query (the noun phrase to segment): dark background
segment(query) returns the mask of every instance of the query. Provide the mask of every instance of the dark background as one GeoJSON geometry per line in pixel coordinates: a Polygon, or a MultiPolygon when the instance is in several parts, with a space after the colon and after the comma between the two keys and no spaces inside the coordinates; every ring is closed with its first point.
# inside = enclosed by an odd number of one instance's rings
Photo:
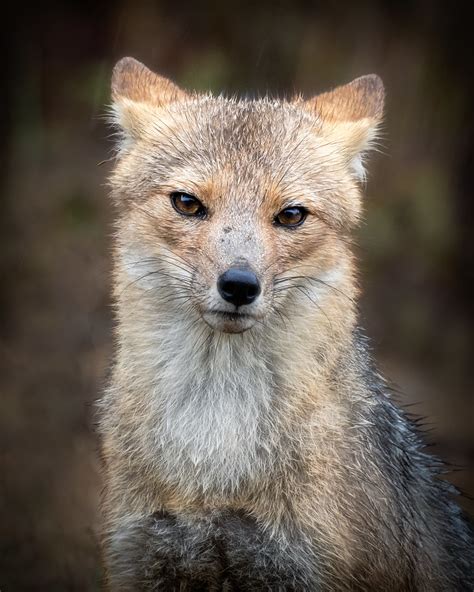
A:
{"type": "MultiPolygon", "coordinates": [[[[111,141],[103,117],[112,65],[120,57],[130,54],[189,88],[232,92],[315,93],[373,71],[383,77],[389,94],[381,151],[372,157],[366,200],[366,220],[357,236],[363,289],[362,316],[381,368],[399,387],[398,399],[414,413],[426,415],[435,451],[460,469],[449,477],[467,492],[474,493],[474,408],[471,383],[474,291],[473,202],[472,187],[474,120],[473,36],[468,12],[460,2],[406,1],[379,3],[374,1],[274,2],[206,2],[198,6],[175,1],[125,2],[38,3],[34,9],[23,5],[3,19],[0,122],[0,255],[1,277],[0,314],[0,479],[0,588],[2,592],[36,590],[97,590],[101,581],[97,540],[101,470],[93,424],[93,405],[105,380],[111,355],[111,313],[109,299],[111,213],[105,183],[110,167],[111,141]]],[[[474,505],[466,498],[462,505],[472,512],[474,505]]]]}

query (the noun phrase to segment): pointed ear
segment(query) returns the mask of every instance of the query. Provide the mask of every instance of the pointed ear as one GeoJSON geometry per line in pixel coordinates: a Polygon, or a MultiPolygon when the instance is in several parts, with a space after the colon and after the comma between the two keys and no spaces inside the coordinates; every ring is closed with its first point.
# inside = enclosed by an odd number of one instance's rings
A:
{"type": "Polygon", "coordinates": [[[122,129],[126,138],[132,139],[140,136],[150,121],[152,116],[156,114],[156,109],[172,103],[185,100],[188,96],[186,92],[182,90],[169,80],[154,73],[141,63],[130,57],[124,57],[114,66],[111,85],[112,93],[112,101],[113,119],[122,129]]]}
{"type": "Polygon", "coordinates": [[[350,165],[357,177],[364,179],[363,155],[371,146],[371,142],[377,137],[377,128],[382,120],[385,94],[382,80],[376,74],[370,74],[356,79],[350,83],[325,93],[318,95],[304,103],[305,108],[316,114],[320,120],[323,133],[327,134],[331,139],[340,144],[346,154],[350,165]]]}

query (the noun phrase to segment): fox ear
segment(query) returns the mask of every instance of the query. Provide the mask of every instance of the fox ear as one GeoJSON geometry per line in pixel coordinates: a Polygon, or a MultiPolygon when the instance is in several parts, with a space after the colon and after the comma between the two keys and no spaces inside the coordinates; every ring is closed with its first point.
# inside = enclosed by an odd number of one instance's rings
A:
{"type": "Polygon", "coordinates": [[[317,115],[320,120],[323,133],[327,133],[335,142],[339,143],[347,155],[349,163],[357,177],[364,179],[363,155],[366,150],[370,149],[372,141],[377,137],[377,129],[382,120],[385,94],[382,80],[376,74],[370,74],[356,79],[331,91],[318,95],[304,103],[305,107],[317,115]]]}
{"type": "Polygon", "coordinates": [[[188,96],[186,92],[182,90],[171,81],[154,73],[141,63],[133,58],[125,57],[116,64],[113,70],[111,86],[113,103],[112,107],[113,121],[121,127],[125,136],[131,139],[139,137],[151,120],[152,116],[156,114],[156,109],[172,103],[185,100],[188,96]]]}

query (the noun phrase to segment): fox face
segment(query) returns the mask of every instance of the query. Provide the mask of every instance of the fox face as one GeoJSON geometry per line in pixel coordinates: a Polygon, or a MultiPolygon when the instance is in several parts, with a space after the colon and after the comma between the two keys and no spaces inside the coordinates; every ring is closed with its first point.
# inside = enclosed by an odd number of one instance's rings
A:
{"type": "Polygon", "coordinates": [[[373,139],[383,110],[383,87],[379,78],[371,75],[309,100],[276,101],[269,99],[241,100],[186,93],[130,58],[124,58],[115,67],[112,86],[114,123],[118,124],[120,137],[116,167],[110,181],[119,210],[119,291],[133,283],[172,314],[188,316],[216,332],[238,333],[309,315],[309,311],[324,310],[325,294],[337,299],[342,292],[350,302],[355,292],[348,235],[360,216],[360,182],[363,175],[362,157],[373,139]]]}

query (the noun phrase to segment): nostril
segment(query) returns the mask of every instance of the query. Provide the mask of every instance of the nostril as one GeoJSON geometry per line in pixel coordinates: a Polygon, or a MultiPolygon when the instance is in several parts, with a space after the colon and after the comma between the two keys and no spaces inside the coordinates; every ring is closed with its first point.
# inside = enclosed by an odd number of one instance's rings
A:
{"type": "Polygon", "coordinates": [[[255,273],[248,269],[238,268],[231,268],[220,276],[217,283],[218,290],[223,299],[233,304],[238,307],[243,305],[252,303],[258,296],[261,290],[260,283],[255,273]]]}
{"type": "Polygon", "coordinates": [[[221,283],[220,290],[222,296],[227,299],[231,299],[238,290],[238,285],[234,282],[229,281],[225,281],[221,283]]]}
{"type": "Polygon", "coordinates": [[[259,283],[258,282],[254,284],[249,284],[247,290],[247,297],[253,299],[255,299],[258,295],[260,291],[259,283]]]}

